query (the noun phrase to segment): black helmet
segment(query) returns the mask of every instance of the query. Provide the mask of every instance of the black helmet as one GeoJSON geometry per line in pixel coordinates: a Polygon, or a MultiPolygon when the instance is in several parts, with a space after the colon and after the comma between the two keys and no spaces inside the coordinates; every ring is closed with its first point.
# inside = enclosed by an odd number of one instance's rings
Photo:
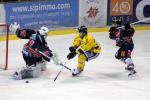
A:
{"type": "Polygon", "coordinates": [[[122,21],[120,20],[119,20],[115,22],[117,23],[116,24],[120,26],[122,25],[122,21]]]}
{"type": "Polygon", "coordinates": [[[87,27],[85,26],[80,26],[78,29],[79,33],[87,33],[87,27]]]}
{"type": "Polygon", "coordinates": [[[122,24],[122,20],[116,20],[118,21],[114,21],[112,22],[118,26],[121,26],[122,24]]]}

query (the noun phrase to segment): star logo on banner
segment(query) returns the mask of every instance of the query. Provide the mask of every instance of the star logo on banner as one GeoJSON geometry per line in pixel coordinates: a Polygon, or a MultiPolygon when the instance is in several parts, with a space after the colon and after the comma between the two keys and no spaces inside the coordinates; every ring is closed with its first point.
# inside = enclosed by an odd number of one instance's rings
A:
{"type": "Polygon", "coordinates": [[[99,8],[94,7],[96,8],[90,7],[89,11],[87,11],[88,15],[88,17],[96,17],[97,13],[99,12],[98,9],[99,8]]]}

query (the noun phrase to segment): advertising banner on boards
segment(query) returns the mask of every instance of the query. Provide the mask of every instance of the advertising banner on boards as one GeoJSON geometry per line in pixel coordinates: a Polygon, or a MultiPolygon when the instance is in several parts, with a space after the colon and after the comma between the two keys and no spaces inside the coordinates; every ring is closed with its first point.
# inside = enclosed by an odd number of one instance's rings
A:
{"type": "MultiPolygon", "coordinates": [[[[118,20],[122,20],[124,22],[130,22],[130,23],[134,22],[150,17],[150,0],[108,0],[108,8],[107,19],[107,23],[109,26],[112,22],[113,21],[118,20]]],[[[150,24],[150,19],[149,21],[141,22],[144,24],[150,24]]]]}
{"type": "Polygon", "coordinates": [[[14,3],[9,3],[4,5],[6,12],[6,20],[9,24],[13,24],[11,23],[15,22],[19,23],[21,27],[26,28],[32,28],[36,29],[42,26],[46,26],[50,28],[70,27],[74,27],[78,25],[78,14],[79,4],[78,0],[59,0],[61,1],[55,0],[51,0],[53,1],[37,2],[32,2],[14,3]]]}
{"type": "Polygon", "coordinates": [[[107,0],[80,0],[79,5],[79,25],[85,25],[91,27],[89,26],[94,27],[99,27],[106,26],[107,20],[107,0]]]}

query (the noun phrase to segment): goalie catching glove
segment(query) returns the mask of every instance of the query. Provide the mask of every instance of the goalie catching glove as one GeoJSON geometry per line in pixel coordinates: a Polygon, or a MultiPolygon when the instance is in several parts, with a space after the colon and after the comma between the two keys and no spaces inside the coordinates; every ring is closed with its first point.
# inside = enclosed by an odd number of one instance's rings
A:
{"type": "Polygon", "coordinates": [[[41,55],[42,53],[44,59],[45,57],[45,60],[49,60],[49,62],[51,58],[52,59],[54,63],[54,64],[58,65],[62,63],[60,60],[59,58],[58,60],[58,55],[55,53],[51,52],[51,55],[48,55],[44,53],[39,51],[41,55]]]}
{"type": "Polygon", "coordinates": [[[9,30],[11,32],[15,33],[18,28],[20,28],[20,25],[16,22],[14,22],[14,23],[10,25],[9,30]]]}

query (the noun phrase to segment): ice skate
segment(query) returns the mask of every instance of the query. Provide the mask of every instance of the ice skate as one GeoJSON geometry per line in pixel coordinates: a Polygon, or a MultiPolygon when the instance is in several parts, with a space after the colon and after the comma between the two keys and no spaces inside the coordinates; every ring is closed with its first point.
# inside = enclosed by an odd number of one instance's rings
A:
{"type": "Polygon", "coordinates": [[[128,76],[132,76],[136,74],[137,73],[134,68],[135,68],[133,64],[130,65],[125,68],[126,71],[130,71],[129,72],[128,76]]]}
{"type": "Polygon", "coordinates": [[[137,72],[133,69],[131,71],[130,69],[128,76],[135,76],[137,72]]]}
{"type": "Polygon", "coordinates": [[[76,76],[81,74],[83,70],[75,69],[73,69],[72,74],[72,76],[76,76]]]}

